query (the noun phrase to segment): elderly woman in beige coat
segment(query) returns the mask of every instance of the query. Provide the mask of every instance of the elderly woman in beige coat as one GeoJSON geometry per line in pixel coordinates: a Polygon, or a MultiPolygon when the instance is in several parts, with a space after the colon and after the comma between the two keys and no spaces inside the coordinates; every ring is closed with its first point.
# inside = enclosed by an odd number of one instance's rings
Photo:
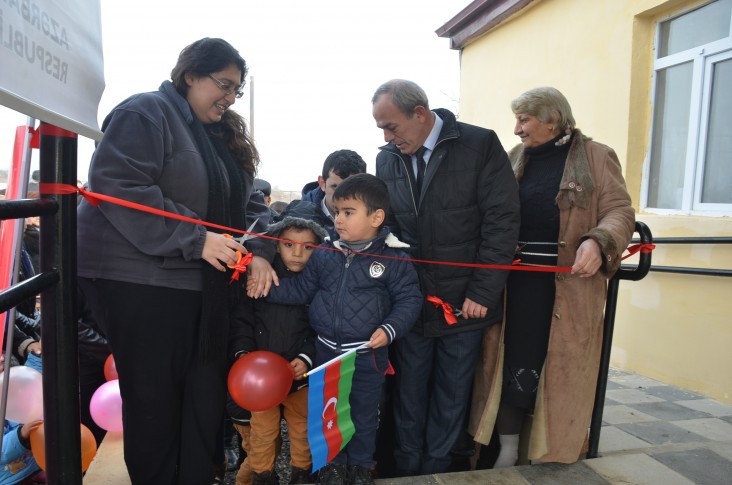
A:
{"type": "Polygon", "coordinates": [[[527,457],[535,461],[570,463],[576,461],[584,450],[593,404],[602,340],[603,313],[608,279],[614,274],[634,231],[634,214],[616,153],[609,147],[593,141],[576,129],[570,106],[565,97],[556,88],[544,87],[527,91],[511,103],[516,118],[515,133],[522,141],[509,154],[520,189],[521,207],[521,225],[517,255],[523,264],[572,267],[569,273],[512,272],[507,283],[507,302],[504,323],[485,330],[482,366],[477,372],[470,428],[477,442],[487,444],[496,426],[502,449],[494,467],[513,466],[517,463],[520,432],[525,415],[533,414],[527,457]]]}

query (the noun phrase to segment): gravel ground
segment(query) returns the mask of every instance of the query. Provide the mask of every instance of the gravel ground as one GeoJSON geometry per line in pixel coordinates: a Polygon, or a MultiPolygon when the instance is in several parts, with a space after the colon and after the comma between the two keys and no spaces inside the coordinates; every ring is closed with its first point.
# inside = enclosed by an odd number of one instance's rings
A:
{"type": "MultiPolygon", "coordinates": [[[[288,484],[290,476],[290,468],[289,463],[290,459],[289,454],[289,447],[290,445],[286,422],[282,419],[281,424],[282,445],[280,453],[275,464],[275,470],[280,480],[280,484],[284,485],[288,484]]],[[[230,471],[232,472],[227,472],[224,478],[224,485],[236,485],[236,475],[237,471],[230,471]]],[[[237,448],[237,452],[242,451],[237,448]]]]}

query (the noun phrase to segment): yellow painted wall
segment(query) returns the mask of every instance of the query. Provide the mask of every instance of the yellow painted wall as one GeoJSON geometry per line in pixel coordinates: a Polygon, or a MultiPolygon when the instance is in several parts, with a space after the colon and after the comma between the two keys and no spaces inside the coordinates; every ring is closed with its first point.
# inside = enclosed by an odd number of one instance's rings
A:
{"type": "MultiPolygon", "coordinates": [[[[642,169],[647,150],[652,111],[651,96],[653,45],[657,22],[705,2],[696,0],[536,0],[518,14],[464,48],[461,60],[461,93],[459,118],[463,121],[494,129],[507,149],[519,142],[513,134],[514,117],[509,102],[525,90],[549,84],[562,91],[570,102],[578,127],[586,134],[614,148],[623,163],[629,190],[638,212],[642,178],[642,169]]],[[[612,360],[614,365],[727,402],[732,403],[732,278],[653,273],[641,282],[621,281],[612,360]]],[[[636,217],[650,227],[655,237],[690,236],[732,236],[732,217],[666,216],[640,212],[636,217]]],[[[732,269],[732,245],[699,246],[659,245],[653,255],[653,264],[668,266],[704,267],[732,269]]]]}

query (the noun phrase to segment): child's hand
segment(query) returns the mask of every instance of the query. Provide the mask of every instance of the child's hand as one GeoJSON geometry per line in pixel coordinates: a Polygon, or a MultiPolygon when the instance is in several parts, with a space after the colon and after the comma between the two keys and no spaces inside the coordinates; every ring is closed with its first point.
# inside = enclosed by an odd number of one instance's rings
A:
{"type": "Polygon", "coordinates": [[[294,375],[294,380],[301,380],[307,370],[307,365],[302,360],[298,358],[294,358],[290,363],[293,369],[294,375]]]}
{"type": "Polygon", "coordinates": [[[34,342],[28,346],[27,351],[29,355],[32,351],[32,353],[38,356],[40,356],[42,352],[42,346],[40,342],[34,342]]]}
{"type": "Polygon", "coordinates": [[[276,273],[267,260],[258,256],[254,256],[248,267],[247,290],[247,295],[252,298],[266,297],[272,284],[279,286],[279,280],[276,273]]]}
{"type": "Polygon", "coordinates": [[[368,347],[373,348],[377,348],[385,346],[389,343],[387,335],[383,329],[379,328],[372,335],[369,342],[368,347]]]}
{"type": "Polygon", "coordinates": [[[21,439],[24,441],[28,441],[30,439],[30,435],[31,431],[39,427],[43,422],[43,420],[37,420],[26,423],[22,426],[20,432],[21,439]]]}

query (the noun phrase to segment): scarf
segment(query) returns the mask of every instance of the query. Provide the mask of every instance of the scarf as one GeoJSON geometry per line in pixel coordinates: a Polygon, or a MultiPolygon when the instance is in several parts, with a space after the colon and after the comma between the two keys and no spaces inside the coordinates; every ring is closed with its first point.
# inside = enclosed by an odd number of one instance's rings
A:
{"type": "MultiPolygon", "coordinates": [[[[196,117],[190,125],[195,142],[205,164],[208,178],[208,205],[206,221],[221,225],[243,229],[245,225],[244,204],[244,184],[242,171],[237,165],[224,141],[220,136],[220,128],[217,123],[204,127],[196,117]]],[[[203,278],[202,307],[199,331],[199,358],[203,364],[226,358],[226,346],[230,322],[230,309],[241,290],[238,283],[230,285],[226,274],[219,271],[205,261],[202,266],[203,278]]],[[[221,232],[208,227],[208,231],[221,232]]]]}

